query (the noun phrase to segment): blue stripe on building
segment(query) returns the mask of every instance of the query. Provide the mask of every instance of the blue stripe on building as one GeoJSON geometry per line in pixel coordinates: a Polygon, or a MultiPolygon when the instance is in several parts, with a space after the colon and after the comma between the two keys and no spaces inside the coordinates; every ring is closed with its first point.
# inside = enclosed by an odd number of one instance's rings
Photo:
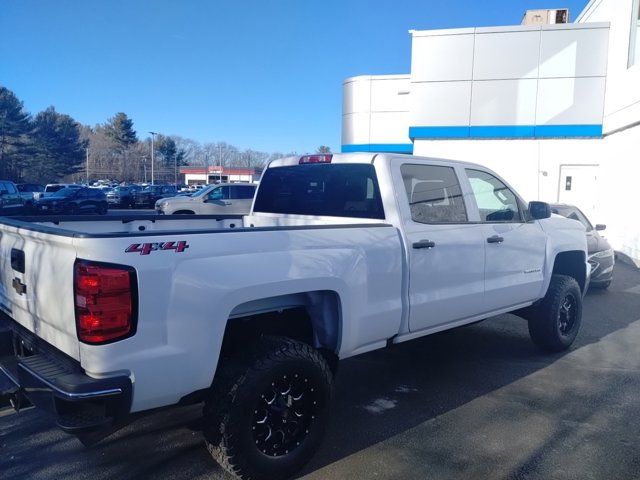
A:
{"type": "Polygon", "coordinates": [[[442,139],[465,138],[469,137],[470,128],[466,126],[425,126],[421,127],[409,127],[409,136],[412,140],[416,138],[438,138],[442,139]]]}
{"type": "Polygon", "coordinates": [[[527,125],[515,126],[418,126],[410,127],[408,136],[412,139],[450,139],[473,138],[569,138],[589,138],[602,136],[602,125],[527,125]]]}
{"type": "Polygon", "coordinates": [[[470,126],[470,138],[526,138],[535,136],[535,126],[470,126]]]}
{"type": "Polygon", "coordinates": [[[541,125],[535,127],[535,136],[539,138],[577,137],[602,137],[602,125],[541,125]]]}
{"type": "Polygon", "coordinates": [[[342,145],[341,149],[342,153],[363,152],[373,152],[396,153],[404,153],[413,154],[413,144],[352,144],[342,145]]]}

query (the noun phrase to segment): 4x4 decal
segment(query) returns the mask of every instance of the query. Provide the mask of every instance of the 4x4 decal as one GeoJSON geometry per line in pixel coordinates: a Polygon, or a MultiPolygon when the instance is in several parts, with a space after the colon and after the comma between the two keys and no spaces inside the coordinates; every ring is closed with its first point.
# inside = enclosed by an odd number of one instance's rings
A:
{"type": "Polygon", "coordinates": [[[186,241],[170,241],[166,242],[146,243],[141,244],[135,243],[126,248],[125,253],[138,253],[141,255],[148,255],[154,251],[163,251],[172,250],[176,253],[183,253],[189,246],[186,241]]]}

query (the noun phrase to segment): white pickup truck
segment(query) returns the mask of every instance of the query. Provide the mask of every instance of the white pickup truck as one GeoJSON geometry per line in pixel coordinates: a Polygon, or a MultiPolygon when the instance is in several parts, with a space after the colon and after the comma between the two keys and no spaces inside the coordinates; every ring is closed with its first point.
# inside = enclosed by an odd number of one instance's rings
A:
{"type": "Polygon", "coordinates": [[[87,443],[93,443],[142,412],[171,405],[204,401],[203,427],[209,451],[227,470],[241,478],[264,479],[286,478],[303,466],[319,444],[329,415],[333,377],[339,360],[507,312],[527,318],[532,341],[544,350],[559,351],[572,345],[581,324],[582,297],[589,283],[585,233],[581,223],[551,215],[547,203],[526,203],[496,174],[475,164],[409,156],[370,153],[302,156],[274,161],[265,170],[249,216],[235,218],[183,216],[57,217],[0,219],[0,305],[3,390],[18,407],[23,396],[54,413],[59,426],[87,443]]]}

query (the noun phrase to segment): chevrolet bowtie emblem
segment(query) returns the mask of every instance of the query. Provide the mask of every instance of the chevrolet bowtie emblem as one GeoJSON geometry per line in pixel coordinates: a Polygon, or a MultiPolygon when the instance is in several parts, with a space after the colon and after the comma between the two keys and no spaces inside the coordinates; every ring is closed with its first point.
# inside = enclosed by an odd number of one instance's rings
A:
{"type": "Polygon", "coordinates": [[[13,287],[19,295],[22,295],[26,293],[27,287],[25,284],[23,284],[19,278],[15,277],[12,282],[13,287]]]}

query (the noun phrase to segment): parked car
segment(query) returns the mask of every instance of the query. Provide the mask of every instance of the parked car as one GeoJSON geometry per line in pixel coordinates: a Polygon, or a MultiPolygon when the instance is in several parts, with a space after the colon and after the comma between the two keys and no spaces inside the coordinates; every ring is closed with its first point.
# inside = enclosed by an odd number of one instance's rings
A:
{"type": "Polygon", "coordinates": [[[101,189],[84,187],[82,188],[74,188],[68,187],[56,191],[47,196],[37,200],[35,206],[37,213],[46,214],[67,214],[71,215],[80,214],[97,213],[102,215],[107,213],[108,206],[106,198],[101,189]]]}
{"type": "Polygon", "coordinates": [[[132,216],[124,224],[120,218],[89,222],[57,217],[35,223],[9,218],[0,218],[0,257],[13,260],[0,263],[0,275],[6,290],[2,299],[0,357],[14,403],[26,394],[35,404],[50,407],[60,427],[91,444],[141,414],[165,406],[204,402],[203,432],[211,455],[235,476],[257,480],[289,478],[309,460],[320,443],[331,412],[333,380],[339,360],[511,311],[527,320],[531,340],[544,351],[558,352],[570,348],[580,330],[583,295],[590,282],[584,228],[575,221],[553,215],[545,202],[526,203],[496,173],[476,164],[402,155],[363,153],[291,157],[272,161],[263,174],[250,215],[217,219],[132,216]]]}
{"type": "Polygon", "coordinates": [[[169,185],[148,185],[142,189],[134,192],[133,198],[135,207],[153,208],[158,200],[162,198],[172,197],[176,195],[177,193],[175,186],[169,185]]]}
{"type": "Polygon", "coordinates": [[[209,186],[190,195],[182,195],[158,200],[155,205],[156,211],[161,214],[203,214],[214,215],[218,214],[245,215],[249,213],[256,189],[256,184],[235,183],[237,184],[221,184],[209,186]]]}
{"type": "Polygon", "coordinates": [[[23,213],[24,207],[24,201],[16,186],[13,182],[6,180],[0,180],[0,215],[14,215],[23,213]]]}
{"type": "Polygon", "coordinates": [[[107,201],[110,207],[129,208],[135,207],[134,192],[140,190],[140,188],[133,186],[117,186],[108,191],[106,194],[107,201]]]}
{"type": "Polygon", "coordinates": [[[65,188],[77,189],[84,188],[84,186],[79,184],[71,184],[62,183],[58,184],[47,184],[45,187],[44,192],[34,194],[36,200],[50,195],[56,192],[65,188]]]}
{"type": "Polygon", "coordinates": [[[608,241],[598,232],[606,230],[606,225],[597,223],[594,227],[583,212],[578,208],[572,205],[556,204],[551,205],[552,212],[577,221],[581,223],[585,228],[586,232],[588,249],[588,261],[591,266],[591,279],[590,286],[596,288],[607,289],[611,284],[613,277],[613,271],[615,263],[615,253],[608,241]]]}
{"type": "Polygon", "coordinates": [[[32,211],[34,206],[35,200],[40,196],[39,194],[43,193],[45,188],[43,185],[31,183],[21,183],[16,185],[17,188],[24,202],[24,207],[27,212],[32,211]]]}

